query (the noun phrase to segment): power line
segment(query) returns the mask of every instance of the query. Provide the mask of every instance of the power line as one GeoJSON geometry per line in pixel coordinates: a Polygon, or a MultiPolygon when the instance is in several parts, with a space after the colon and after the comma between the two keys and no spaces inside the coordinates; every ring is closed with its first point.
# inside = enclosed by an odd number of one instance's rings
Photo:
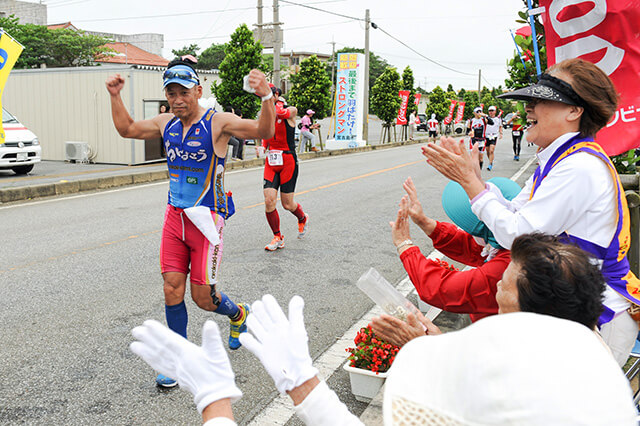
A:
{"type": "MultiPolygon", "coordinates": [[[[473,74],[457,70],[453,68],[449,67],[427,57],[414,49],[402,41],[393,36],[379,26],[372,22],[371,24],[374,29],[378,29],[388,36],[409,49],[421,57],[437,65],[447,69],[451,71],[465,75],[476,75],[473,74]]],[[[326,13],[347,18],[352,20],[359,21],[364,21],[364,19],[341,14],[310,6],[285,0],[278,0],[284,3],[300,6],[326,13]]]]}
{"type": "Polygon", "coordinates": [[[217,13],[233,11],[248,10],[252,10],[256,7],[244,7],[242,8],[236,8],[216,10],[189,12],[176,13],[155,15],[146,15],[140,16],[120,17],[110,18],[94,19],[76,20],[73,22],[92,22],[111,21],[126,20],[143,19],[156,18],[171,17],[184,16],[217,13]]]}
{"type": "Polygon", "coordinates": [[[454,72],[465,75],[475,76],[475,74],[465,72],[454,69],[438,62],[424,55],[402,41],[398,39],[377,25],[372,22],[372,26],[374,29],[378,29],[391,38],[404,46],[421,57],[439,66],[454,72]]]}
{"type": "Polygon", "coordinates": [[[307,8],[325,13],[350,19],[353,20],[360,21],[364,21],[364,19],[362,18],[354,17],[342,14],[337,13],[311,6],[303,4],[293,2],[285,0],[279,0],[280,2],[288,4],[307,8]]]}

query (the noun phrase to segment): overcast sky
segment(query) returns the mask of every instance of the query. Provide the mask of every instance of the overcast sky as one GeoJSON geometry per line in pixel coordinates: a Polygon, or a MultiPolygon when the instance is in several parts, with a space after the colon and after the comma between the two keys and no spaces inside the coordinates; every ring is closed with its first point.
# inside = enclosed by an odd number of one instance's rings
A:
{"type": "MultiPolygon", "coordinates": [[[[440,67],[419,56],[379,30],[370,29],[370,49],[401,71],[408,65],[413,69],[416,83],[430,91],[437,85],[453,84],[456,90],[478,88],[478,69],[482,69],[482,85],[491,86],[503,85],[506,77],[506,60],[514,54],[514,45],[508,30],[521,26],[515,22],[518,11],[524,8],[521,0],[451,0],[447,1],[433,0],[295,0],[291,1],[348,16],[342,17],[286,3],[280,3],[280,21],[284,23],[284,51],[307,51],[331,54],[331,41],[335,41],[337,50],[346,46],[364,47],[364,23],[347,17],[364,18],[366,8],[370,9],[371,20],[392,36],[408,44],[421,54],[458,72],[440,67]]],[[[196,42],[203,49],[214,43],[224,43],[239,24],[246,23],[251,29],[257,20],[256,0],[219,0],[215,1],[177,0],[42,0],[48,7],[48,24],[70,21],[80,29],[126,34],[147,33],[160,33],[164,35],[164,57],[172,58],[171,50],[196,42]]],[[[271,22],[273,17],[272,0],[263,0],[263,22],[271,22]]]]}

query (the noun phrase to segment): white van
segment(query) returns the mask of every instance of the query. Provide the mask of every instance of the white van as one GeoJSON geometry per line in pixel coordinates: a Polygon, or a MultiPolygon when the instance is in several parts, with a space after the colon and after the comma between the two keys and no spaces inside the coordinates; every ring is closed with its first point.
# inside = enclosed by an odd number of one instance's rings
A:
{"type": "Polygon", "coordinates": [[[2,118],[5,137],[5,143],[0,145],[0,169],[12,169],[16,174],[21,175],[29,173],[33,168],[35,164],[41,161],[41,147],[38,139],[35,134],[29,130],[7,111],[3,107],[2,112],[2,118]]]}

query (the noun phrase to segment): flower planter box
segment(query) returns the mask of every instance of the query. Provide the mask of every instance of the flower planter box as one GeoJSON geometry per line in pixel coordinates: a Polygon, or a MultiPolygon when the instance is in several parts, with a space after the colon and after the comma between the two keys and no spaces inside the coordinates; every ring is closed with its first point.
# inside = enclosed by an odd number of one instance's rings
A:
{"type": "Polygon", "coordinates": [[[363,402],[370,402],[375,397],[382,387],[387,376],[388,372],[380,373],[377,374],[371,371],[363,369],[352,367],[346,363],[343,367],[349,374],[352,392],[357,400],[363,402]]]}

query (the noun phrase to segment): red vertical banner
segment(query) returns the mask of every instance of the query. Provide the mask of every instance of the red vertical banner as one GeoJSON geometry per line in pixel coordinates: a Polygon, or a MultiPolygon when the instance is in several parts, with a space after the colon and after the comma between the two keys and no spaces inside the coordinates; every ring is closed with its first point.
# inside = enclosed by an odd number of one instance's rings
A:
{"type": "Polygon", "coordinates": [[[584,2],[561,0],[540,0],[540,6],[545,7],[542,15],[545,31],[548,67],[566,59],[579,57],[595,64],[611,78],[620,96],[618,108],[609,124],[597,134],[597,141],[609,155],[615,155],[640,146],[640,86],[637,79],[640,74],[640,37],[638,37],[638,28],[640,21],[640,0],[593,0],[584,2]]]}
{"type": "Polygon", "coordinates": [[[406,116],[408,101],[410,95],[410,91],[406,90],[399,90],[399,96],[401,99],[401,103],[400,107],[398,111],[396,123],[398,125],[407,125],[407,120],[406,116]]]}
{"type": "Polygon", "coordinates": [[[443,122],[445,125],[450,124],[453,118],[453,114],[456,104],[456,100],[451,100],[451,103],[449,108],[449,112],[447,116],[443,121],[443,122]]]}
{"type": "Polygon", "coordinates": [[[503,111],[501,108],[499,111],[498,117],[502,117],[503,113],[503,111]]]}
{"type": "Polygon", "coordinates": [[[458,103],[458,107],[456,116],[455,123],[458,123],[462,121],[464,113],[465,102],[463,101],[462,101],[458,103]]]}
{"type": "Polygon", "coordinates": [[[421,97],[421,93],[417,93],[416,92],[414,101],[415,105],[419,105],[419,104],[421,97]]]}

